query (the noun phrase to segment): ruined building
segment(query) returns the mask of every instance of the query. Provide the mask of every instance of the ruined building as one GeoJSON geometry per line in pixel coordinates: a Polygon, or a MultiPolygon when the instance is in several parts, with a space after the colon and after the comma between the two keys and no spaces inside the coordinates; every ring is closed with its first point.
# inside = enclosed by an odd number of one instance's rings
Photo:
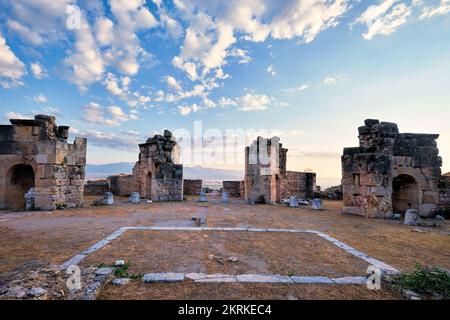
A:
{"type": "Polygon", "coordinates": [[[423,217],[433,216],[439,206],[439,189],[438,184],[441,174],[442,159],[439,155],[436,139],[440,136],[436,134],[422,134],[400,133],[396,124],[371,120],[366,120],[365,125],[359,128],[359,147],[353,148],[345,148],[342,158],[342,179],[344,203],[344,212],[370,217],[384,217],[389,216],[394,212],[403,213],[408,209],[417,209],[423,217]]]}
{"type": "Polygon", "coordinates": [[[148,138],[147,142],[139,145],[140,150],[139,159],[133,169],[133,174],[138,184],[141,197],[157,201],[183,201],[183,167],[179,162],[180,149],[175,138],[170,131],[165,130],[163,135],[156,135],[152,138],[148,138]]]}
{"type": "Polygon", "coordinates": [[[0,208],[17,210],[30,209],[53,210],[59,206],[76,207],[82,205],[83,195],[83,182],[85,174],[86,154],[86,138],[76,138],[73,144],[67,143],[69,127],[65,126],[57,126],[54,117],[41,115],[36,115],[34,120],[11,119],[11,125],[0,125],[0,208]],[[28,201],[24,200],[26,193],[28,201]]]}
{"type": "Polygon", "coordinates": [[[249,203],[268,203],[273,204],[281,201],[281,199],[293,196],[304,199],[313,197],[316,186],[316,177],[315,173],[309,173],[289,171],[286,170],[287,153],[288,149],[282,147],[278,137],[274,137],[270,139],[258,137],[250,146],[245,148],[245,173],[244,186],[245,200],[249,203]]]}

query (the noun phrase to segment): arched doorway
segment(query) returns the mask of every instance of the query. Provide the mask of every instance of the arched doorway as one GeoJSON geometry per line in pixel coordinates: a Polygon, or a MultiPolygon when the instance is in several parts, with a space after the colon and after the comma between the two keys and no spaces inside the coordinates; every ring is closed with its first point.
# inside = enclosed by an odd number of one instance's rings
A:
{"type": "Polygon", "coordinates": [[[24,210],[26,206],[25,199],[25,195],[29,190],[35,186],[35,176],[33,168],[29,165],[19,164],[14,166],[8,171],[6,179],[7,179],[7,185],[9,186],[6,190],[6,208],[13,210],[24,210]]]}
{"type": "Polygon", "coordinates": [[[146,198],[150,200],[152,199],[152,174],[150,171],[147,175],[146,179],[146,198]]]}
{"type": "Polygon", "coordinates": [[[407,209],[412,209],[419,210],[419,189],[418,185],[416,181],[412,176],[408,175],[398,175],[393,181],[393,187],[392,204],[394,212],[405,213],[407,209]]]}

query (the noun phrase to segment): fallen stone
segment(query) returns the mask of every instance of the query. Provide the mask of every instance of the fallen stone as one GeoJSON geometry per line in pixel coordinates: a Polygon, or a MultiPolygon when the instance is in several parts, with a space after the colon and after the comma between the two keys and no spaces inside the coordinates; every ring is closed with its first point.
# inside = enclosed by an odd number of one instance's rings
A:
{"type": "Polygon", "coordinates": [[[444,217],[440,215],[436,215],[435,218],[439,220],[444,220],[444,217]]]}
{"type": "Polygon", "coordinates": [[[24,288],[21,286],[16,286],[12,288],[7,292],[7,296],[10,297],[19,299],[23,298],[27,295],[24,288]]]}
{"type": "Polygon", "coordinates": [[[231,262],[235,263],[239,261],[239,259],[235,257],[230,257],[229,256],[228,261],[231,262]]]}
{"type": "Polygon", "coordinates": [[[115,285],[121,286],[126,285],[132,281],[128,278],[117,278],[112,280],[112,284],[115,285]]]}
{"type": "Polygon", "coordinates": [[[134,204],[139,204],[140,202],[140,196],[139,192],[132,192],[131,196],[129,198],[129,202],[133,203],[134,204]]]}
{"type": "Polygon", "coordinates": [[[36,287],[27,291],[27,295],[30,296],[35,297],[39,297],[43,295],[47,292],[46,290],[40,287],[36,287]]]}
{"type": "Polygon", "coordinates": [[[410,231],[420,233],[425,233],[425,231],[421,229],[415,228],[417,229],[413,229],[410,231]]]}
{"type": "Polygon", "coordinates": [[[125,265],[125,261],[123,260],[117,260],[115,261],[115,265],[116,267],[120,266],[124,266],[125,265]]]}
{"type": "Polygon", "coordinates": [[[322,200],[317,198],[312,200],[312,209],[315,210],[322,210],[323,208],[322,200]]]}
{"type": "Polygon", "coordinates": [[[420,216],[418,211],[416,210],[410,209],[406,211],[405,215],[404,224],[407,225],[413,225],[415,226],[420,225],[420,216]]]}
{"type": "Polygon", "coordinates": [[[401,214],[393,214],[393,219],[396,220],[400,220],[401,218],[401,214]]]}
{"type": "Polygon", "coordinates": [[[106,192],[104,193],[103,204],[108,205],[113,205],[114,201],[113,194],[110,192],[106,192]]]}
{"type": "Polygon", "coordinates": [[[291,196],[289,202],[289,206],[292,207],[298,207],[299,205],[297,198],[295,196],[291,196]]]}
{"type": "Polygon", "coordinates": [[[404,289],[402,293],[403,293],[404,298],[408,300],[422,300],[422,297],[418,294],[413,291],[405,289],[404,289]]]}
{"type": "Polygon", "coordinates": [[[276,275],[265,275],[251,274],[247,274],[245,275],[238,275],[237,277],[237,281],[240,282],[261,283],[293,283],[293,281],[290,277],[286,276],[276,275]]]}
{"type": "Polygon", "coordinates": [[[183,281],[185,277],[185,273],[148,273],[150,274],[145,274],[143,277],[143,281],[147,283],[154,282],[176,282],[183,281]]]}
{"type": "Polygon", "coordinates": [[[224,192],[226,191],[222,192],[222,202],[224,203],[228,203],[229,195],[228,197],[228,192],[224,192]]]}
{"type": "Polygon", "coordinates": [[[201,191],[199,196],[199,200],[197,201],[202,202],[206,202],[208,201],[206,195],[207,194],[203,191],[201,191]]]}
{"type": "Polygon", "coordinates": [[[98,276],[106,276],[112,274],[114,272],[114,268],[108,267],[102,267],[104,268],[100,268],[96,270],[95,274],[98,276]]]}
{"type": "Polygon", "coordinates": [[[332,284],[333,282],[330,278],[326,277],[303,276],[291,276],[290,278],[292,279],[294,283],[307,284],[332,284]]]}
{"type": "Polygon", "coordinates": [[[207,260],[213,260],[214,259],[214,255],[213,254],[209,254],[207,258],[209,259],[207,260]]]}

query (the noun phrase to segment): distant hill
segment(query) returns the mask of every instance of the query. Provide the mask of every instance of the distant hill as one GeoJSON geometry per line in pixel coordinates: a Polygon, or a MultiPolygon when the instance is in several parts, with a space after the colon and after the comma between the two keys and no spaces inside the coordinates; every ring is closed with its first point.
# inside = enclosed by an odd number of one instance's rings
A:
{"type": "MultiPolygon", "coordinates": [[[[242,180],[244,175],[244,171],[234,170],[226,170],[222,169],[206,168],[199,166],[193,167],[184,167],[184,171],[183,175],[185,179],[219,180],[242,180]]],[[[100,164],[101,165],[89,164],[86,165],[86,175],[87,179],[94,179],[105,178],[110,175],[118,174],[122,173],[127,174],[131,174],[134,163],[132,162],[118,162],[120,163],[100,164]]]]}

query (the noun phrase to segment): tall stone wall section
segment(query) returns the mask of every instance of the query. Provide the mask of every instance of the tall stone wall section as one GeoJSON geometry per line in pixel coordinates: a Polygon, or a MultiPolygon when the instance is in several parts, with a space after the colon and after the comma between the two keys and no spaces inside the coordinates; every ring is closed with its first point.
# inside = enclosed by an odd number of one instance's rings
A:
{"type": "Polygon", "coordinates": [[[120,196],[130,196],[134,192],[138,192],[139,188],[138,182],[134,176],[130,174],[120,174],[116,175],[108,176],[107,181],[109,182],[110,190],[113,194],[120,196]]]}
{"type": "Polygon", "coordinates": [[[183,167],[179,162],[179,154],[180,150],[175,138],[170,131],[165,130],[163,135],[156,135],[152,138],[148,138],[147,142],[139,145],[140,150],[139,159],[133,169],[133,174],[138,185],[141,197],[157,201],[183,201],[183,167]]]}
{"type": "Polygon", "coordinates": [[[33,120],[21,119],[14,119],[10,120],[11,125],[0,125],[0,209],[26,209],[26,203],[24,197],[25,193],[29,194],[28,206],[43,210],[52,210],[60,206],[77,207],[82,205],[83,198],[86,158],[86,149],[87,141],[83,138],[75,138],[73,145],[67,142],[69,127],[65,126],[57,126],[54,116],[37,115],[33,120]]]}
{"type": "Polygon", "coordinates": [[[227,192],[230,197],[237,197],[239,198],[244,196],[244,192],[243,188],[244,182],[242,181],[223,181],[223,186],[222,188],[224,192],[227,192]]]}
{"type": "Polygon", "coordinates": [[[404,212],[409,208],[418,210],[423,217],[432,216],[438,208],[439,196],[438,182],[441,174],[442,159],[440,158],[436,140],[440,135],[434,134],[422,134],[400,133],[396,124],[369,119],[365,121],[365,125],[359,128],[359,147],[353,148],[345,148],[342,158],[342,180],[344,204],[344,212],[370,217],[383,217],[390,216],[394,212],[404,212]]]}
{"type": "Polygon", "coordinates": [[[445,212],[446,216],[450,217],[450,173],[446,173],[448,174],[443,175],[440,180],[439,183],[439,212],[444,214],[445,212]]]}
{"type": "Polygon", "coordinates": [[[286,171],[286,172],[281,178],[281,198],[288,198],[291,196],[295,196],[300,199],[310,199],[314,197],[314,193],[316,186],[316,173],[310,173],[290,171],[286,171]]]}
{"type": "Polygon", "coordinates": [[[183,194],[186,195],[191,195],[196,196],[200,195],[200,193],[202,189],[202,180],[200,179],[193,180],[189,179],[184,179],[183,184],[183,194]]]}

